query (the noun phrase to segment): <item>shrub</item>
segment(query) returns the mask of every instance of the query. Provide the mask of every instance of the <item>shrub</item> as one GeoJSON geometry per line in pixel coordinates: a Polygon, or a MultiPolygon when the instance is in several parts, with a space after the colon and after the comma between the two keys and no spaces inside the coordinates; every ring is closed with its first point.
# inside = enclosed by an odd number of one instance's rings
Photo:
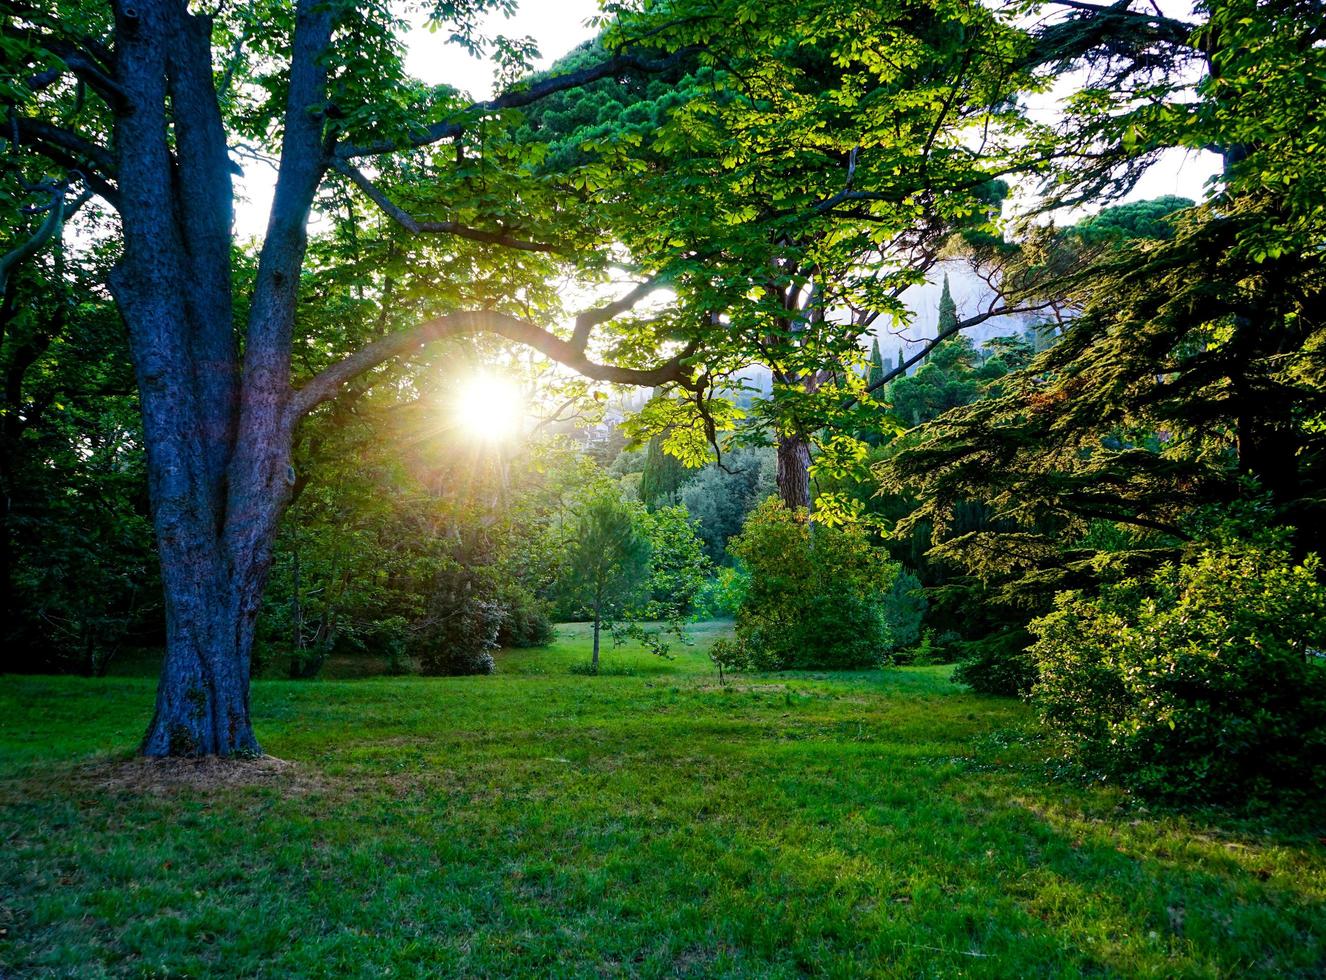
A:
{"type": "Polygon", "coordinates": [[[506,610],[502,604],[491,597],[461,570],[439,574],[436,586],[428,598],[425,616],[416,624],[410,648],[423,673],[433,675],[491,674],[495,666],[491,652],[498,647],[498,638],[506,610]]]}
{"type": "Polygon", "coordinates": [[[954,681],[968,686],[979,693],[1007,696],[1027,695],[1038,678],[1036,660],[1027,649],[1030,639],[1026,630],[1020,626],[1001,630],[975,640],[958,640],[952,644],[959,663],[952,675],[954,681]]]}
{"type": "Polygon", "coordinates": [[[499,646],[507,648],[528,648],[548,645],[556,637],[550,615],[548,603],[534,595],[530,590],[516,583],[505,589],[501,597],[502,615],[497,640],[499,646]]]}
{"type": "Polygon", "coordinates": [[[798,669],[852,669],[880,665],[894,646],[887,599],[899,569],[859,531],[811,524],[805,511],[793,512],[776,500],[767,500],[753,511],[740,535],[730,541],[729,550],[740,559],[749,576],[747,591],[736,617],[735,639],[718,643],[714,658],[722,667],[767,670],[798,669]]]}
{"type": "Polygon", "coordinates": [[[695,619],[718,619],[735,617],[745,597],[749,582],[749,576],[742,570],[731,567],[720,567],[714,575],[706,580],[695,600],[695,619]]]}
{"type": "Polygon", "coordinates": [[[1107,586],[1097,598],[1067,592],[1057,599],[1055,611],[1031,624],[1036,641],[1029,650],[1041,672],[1032,694],[1046,721],[1061,737],[1067,758],[1095,774],[1150,794],[1200,801],[1224,801],[1268,797],[1273,791],[1318,790],[1326,776],[1326,672],[1318,652],[1326,641],[1326,591],[1319,582],[1320,563],[1314,556],[1297,565],[1283,551],[1225,549],[1203,551],[1180,565],[1165,566],[1145,581],[1130,580],[1107,586]]]}

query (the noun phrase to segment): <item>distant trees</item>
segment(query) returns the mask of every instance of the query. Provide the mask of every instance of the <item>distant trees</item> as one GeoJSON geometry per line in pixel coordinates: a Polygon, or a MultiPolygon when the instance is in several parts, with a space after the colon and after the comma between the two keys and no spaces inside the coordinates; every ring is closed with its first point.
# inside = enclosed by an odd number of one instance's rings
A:
{"type": "Polygon", "coordinates": [[[354,401],[355,409],[312,424],[299,454],[295,500],[276,541],[273,573],[258,627],[256,651],[267,669],[280,659],[292,676],[313,676],[331,654],[364,658],[381,670],[419,669],[435,675],[491,671],[491,651],[498,646],[528,646],[551,638],[547,593],[557,560],[551,532],[561,504],[561,483],[575,483],[578,459],[547,444],[496,447],[477,443],[456,426],[452,391],[464,381],[464,373],[435,370],[428,385],[403,401],[391,386],[363,393],[354,401]]]}
{"type": "Polygon", "coordinates": [[[887,396],[893,412],[904,424],[917,425],[934,419],[949,409],[970,403],[982,392],[984,379],[977,372],[981,359],[970,339],[964,336],[957,336],[942,343],[932,350],[926,362],[913,375],[896,378],[889,386],[887,396]]]}
{"type": "Polygon", "coordinates": [[[116,310],[95,284],[113,256],[105,250],[69,242],[68,218],[88,210],[88,197],[46,180],[38,185],[44,201],[11,225],[0,215],[0,472],[0,672],[48,670],[101,674],[124,646],[158,643],[162,623],[159,585],[147,501],[146,467],[132,366],[116,310]]]}
{"type": "Polygon", "coordinates": [[[1197,203],[1189,198],[1171,195],[1133,202],[1107,208],[1078,222],[1066,231],[1087,245],[1120,244],[1141,239],[1164,240],[1172,238],[1175,231],[1174,217],[1177,213],[1193,208],[1197,203]]]}
{"type": "Polygon", "coordinates": [[[743,448],[725,453],[721,465],[711,464],[698,471],[682,489],[681,500],[691,517],[698,522],[698,532],[704,543],[705,552],[713,563],[722,564],[727,560],[727,542],[739,532],[748,514],[763,500],[776,491],[774,454],[767,449],[743,448]]]}

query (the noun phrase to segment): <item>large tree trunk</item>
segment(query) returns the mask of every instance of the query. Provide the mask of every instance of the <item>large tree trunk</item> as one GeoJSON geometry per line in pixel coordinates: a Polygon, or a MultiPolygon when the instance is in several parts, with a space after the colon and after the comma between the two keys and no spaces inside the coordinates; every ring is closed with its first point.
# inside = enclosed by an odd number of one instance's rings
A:
{"type": "Polygon", "coordinates": [[[227,588],[202,589],[188,569],[163,567],[167,605],[167,648],[159,683],[154,717],[141,746],[142,753],[153,756],[258,754],[259,750],[250,719],[249,670],[253,631],[242,614],[242,599],[227,588]]]}
{"type": "Polygon", "coordinates": [[[235,342],[230,258],[233,191],[227,147],[213,80],[210,19],[189,12],[182,0],[144,0],[116,6],[116,81],[124,96],[114,124],[124,255],[111,277],[111,291],[126,322],[140,395],[153,517],[161,563],[167,621],[167,641],[154,718],[141,746],[146,755],[232,755],[258,752],[249,714],[249,683],[253,635],[279,520],[291,496],[290,338],[309,209],[324,167],[321,117],[310,109],[322,102],[326,75],[319,62],[330,38],[332,14],[327,6],[303,0],[297,14],[281,166],[249,314],[242,372],[235,342]]]}
{"type": "Polygon", "coordinates": [[[810,449],[808,440],[802,435],[780,435],[777,444],[777,464],[776,479],[779,495],[785,505],[790,508],[809,508],[811,503],[809,474],[810,460],[810,449]]]}

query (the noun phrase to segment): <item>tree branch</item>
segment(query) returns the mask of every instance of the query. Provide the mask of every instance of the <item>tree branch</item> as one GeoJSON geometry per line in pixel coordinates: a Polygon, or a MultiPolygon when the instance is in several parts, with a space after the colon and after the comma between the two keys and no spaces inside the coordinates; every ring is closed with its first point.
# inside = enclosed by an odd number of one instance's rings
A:
{"type": "Polygon", "coordinates": [[[0,294],[3,294],[6,288],[10,271],[37,252],[52,238],[59,234],[62,228],[65,215],[65,188],[61,187],[54,191],[50,203],[47,207],[47,216],[32,236],[0,258],[0,294]]]}
{"type": "Polygon", "coordinates": [[[63,151],[61,164],[72,159],[84,173],[94,168],[107,179],[114,179],[116,170],[113,157],[106,149],[71,131],[35,118],[11,114],[10,123],[17,130],[20,142],[28,142],[46,156],[51,148],[63,151]]]}
{"type": "Polygon", "coordinates": [[[576,317],[571,346],[582,352],[586,349],[593,328],[610,320],[632,308],[641,300],[671,277],[669,273],[661,272],[649,279],[636,285],[623,296],[602,306],[583,312],[576,317]]]}
{"type": "MultiPolygon", "coordinates": [[[[35,30],[17,32],[63,61],[64,68],[53,68],[28,78],[28,84],[35,92],[50,85],[54,80],[67,71],[85,83],[101,96],[112,109],[120,110],[126,106],[124,90],[98,62],[95,55],[90,54],[73,41],[35,30]]],[[[93,46],[90,38],[85,40],[89,46],[93,46]]]]}
{"type": "Polygon", "coordinates": [[[1131,9],[1129,0],[1118,0],[1114,4],[1105,5],[1089,3],[1082,0],[1047,0],[1051,5],[1058,6],[1093,16],[1112,17],[1152,24],[1165,29],[1171,35],[1169,39],[1179,43],[1185,43],[1195,29],[1196,25],[1157,12],[1151,13],[1131,9]]]}
{"type": "Polygon", "coordinates": [[[559,246],[516,238],[503,232],[491,232],[473,228],[451,221],[419,221],[389,199],[383,191],[370,181],[366,175],[347,161],[334,156],[331,166],[350,180],[357,187],[384,213],[403,228],[412,234],[449,234],[469,240],[525,251],[551,253],[559,253],[563,250],[559,246]]]}
{"type": "MultiPolygon", "coordinates": [[[[1053,306],[1053,300],[1047,300],[1042,302],[1025,306],[1008,306],[992,307],[983,313],[967,318],[940,332],[935,337],[928,340],[922,349],[897,367],[884,373],[882,377],[866,387],[864,392],[869,393],[878,390],[905,373],[909,369],[924,358],[942,342],[968,329],[998,316],[1037,312],[1053,306]]],[[[856,404],[859,400],[855,395],[844,400],[842,408],[846,409],[856,404]]]]}
{"type": "Polygon", "coordinates": [[[321,372],[294,393],[289,403],[287,421],[292,425],[315,407],[337,396],[342,386],[359,375],[390,360],[442,339],[486,332],[531,347],[563,365],[593,380],[644,387],[656,387],[674,383],[686,385],[690,379],[689,359],[698,347],[698,341],[691,342],[683,351],[653,368],[635,369],[594,363],[570,342],[527,320],[495,311],[475,311],[451,314],[424,323],[412,329],[390,335],[363,348],[321,372]]]}
{"type": "Polygon", "coordinates": [[[461,135],[472,125],[471,119],[505,109],[526,106],[552,94],[580,87],[629,70],[644,73],[658,73],[680,64],[701,49],[688,46],[662,58],[652,59],[642,54],[630,52],[619,54],[595,65],[569,73],[547,77],[506,92],[490,100],[477,102],[457,113],[464,121],[445,121],[432,124],[421,133],[411,138],[406,146],[386,141],[360,145],[346,144],[337,148],[336,154],[341,160],[369,156],[415,147],[424,146],[461,135]]]}

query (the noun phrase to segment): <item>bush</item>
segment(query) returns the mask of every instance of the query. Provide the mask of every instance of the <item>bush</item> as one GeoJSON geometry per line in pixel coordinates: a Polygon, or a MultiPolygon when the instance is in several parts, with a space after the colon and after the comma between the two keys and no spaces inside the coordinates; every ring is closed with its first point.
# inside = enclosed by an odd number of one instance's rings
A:
{"type": "Polygon", "coordinates": [[[952,676],[954,681],[968,686],[980,693],[1007,696],[1020,696],[1028,694],[1037,679],[1037,667],[1034,657],[1027,650],[1031,637],[1023,627],[1013,627],[973,640],[958,640],[953,645],[958,664],[952,676]]]}
{"type": "Polygon", "coordinates": [[[451,575],[441,574],[436,588],[428,598],[426,615],[417,625],[410,649],[424,674],[437,675],[491,674],[496,666],[491,652],[499,646],[498,639],[506,610],[502,604],[475,588],[475,583],[462,573],[451,575]]]}
{"type": "Polygon", "coordinates": [[[722,619],[735,617],[745,597],[749,583],[749,576],[742,570],[731,567],[720,567],[714,575],[705,581],[695,601],[695,619],[722,619]]]}
{"type": "Polygon", "coordinates": [[[1326,671],[1318,652],[1326,642],[1326,591],[1319,582],[1320,563],[1314,556],[1297,566],[1283,551],[1226,549],[1203,551],[1179,566],[1165,566],[1146,581],[1130,580],[1105,587],[1097,598],[1067,592],[1057,599],[1055,611],[1031,624],[1036,641],[1029,650],[1041,672],[1032,695],[1049,725],[1061,736],[1067,758],[1089,771],[1146,793],[1195,801],[1230,801],[1269,797],[1274,791],[1319,791],[1326,774],[1326,671]]]}
{"type": "Polygon", "coordinates": [[[886,660],[895,643],[890,629],[888,596],[898,576],[898,567],[882,552],[872,547],[863,532],[811,524],[805,511],[793,512],[776,500],[767,500],[753,511],[740,535],[730,541],[729,550],[740,559],[750,578],[745,597],[737,614],[735,639],[717,643],[714,658],[723,668],[769,670],[798,669],[850,669],[876,666],[886,660]]]}
{"type": "Polygon", "coordinates": [[[501,597],[502,615],[497,638],[498,645],[505,648],[526,648],[546,646],[554,639],[555,635],[548,604],[526,589],[516,584],[506,589],[501,597]]]}

